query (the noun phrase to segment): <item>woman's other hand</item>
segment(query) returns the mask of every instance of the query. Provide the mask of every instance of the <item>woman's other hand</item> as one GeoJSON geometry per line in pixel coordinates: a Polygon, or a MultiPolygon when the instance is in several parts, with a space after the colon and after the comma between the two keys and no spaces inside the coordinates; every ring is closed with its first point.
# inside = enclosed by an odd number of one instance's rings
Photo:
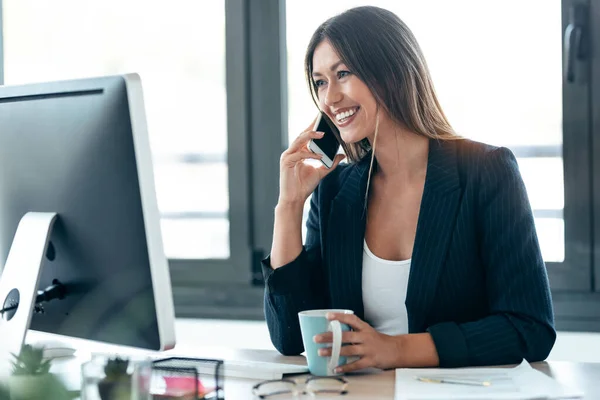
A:
{"type": "MultiPolygon", "coordinates": [[[[353,314],[330,313],[326,316],[330,320],[337,320],[350,326],[354,331],[342,332],[342,342],[350,345],[342,346],[340,355],[347,357],[356,356],[358,360],[339,367],[335,371],[339,373],[345,373],[372,367],[382,369],[416,367],[439,367],[439,359],[433,339],[429,333],[417,333],[392,336],[380,333],[368,324],[353,314]]],[[[331,343],[333,339],[331,331],[315,336],[315,343],[331,343]]],[[[331,348],[323,348],[318,351],[320,356],[331,356],[331,348]]]]}
{"type": "MultiPolygon", "coordinates": [[[[348,345],[342,346],[340,356],[348,357],[357,356],[358,360],[336,368],[336,373],[344,373],[372,367],[383,369],[396,368],[399,363],[399,357],[402,353],[401,346],[401,342],[397,336],[392,336],[380,333],[368,324],[353,314],[345,314],[331,313],[326,316],[330,320],[337,320],[350,326],[354,331],[346,331],[342,333],[342,343],[348,343],[348,345]]],[[[333,339],[331,331],[315,336],[315,342],[320,343],[331,343],[333,339]]],[[[318,355],[325,356],[331,356],[331,348],[321,348],[318,355]]]]}

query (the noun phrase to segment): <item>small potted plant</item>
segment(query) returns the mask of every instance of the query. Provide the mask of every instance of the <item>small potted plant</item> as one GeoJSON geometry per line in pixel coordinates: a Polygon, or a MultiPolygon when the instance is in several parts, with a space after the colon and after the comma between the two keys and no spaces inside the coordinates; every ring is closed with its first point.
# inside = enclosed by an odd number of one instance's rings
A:
{"type": "Polygon", "coordinates": [[[21,400],[44,399],[59,400],[70,399],[69,393],[63,383],[53,374],[49,372],[51,365],[51,360],[43,357],[43,348],[34,347],[30,345],[24,345],[19,355],[14,355],[12,375],[9,379],[10,400],[21,400]]]}
{"type": "Polygon", "coordinates": [[[121,400],[130,399],[131,393],[131,376],[128,372],[129,360],[116,357],[108,360],[104,368],[105,376],[98,384],[98,391],[102,400],[121,400]]]}

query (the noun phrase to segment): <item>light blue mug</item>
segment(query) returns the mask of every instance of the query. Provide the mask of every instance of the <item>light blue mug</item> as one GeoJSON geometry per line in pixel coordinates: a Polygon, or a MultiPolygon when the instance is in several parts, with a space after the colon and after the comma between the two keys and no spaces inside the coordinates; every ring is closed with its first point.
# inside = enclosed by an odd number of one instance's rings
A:
{"type": "Polygon", "coordinates": [[[309,369],[311,374],[317,376],[329,376],[340,375],[333,371],[337,367],[346,364],[346,357],[340,356],[342,344],[342,332],[351,330],[348,325],[337,321],[328,321],[325,315],[330,312],[334,313],[353,314],[354,312],[350,310],[336,309],[325,309],[323,310],[311,310],[303,311],[298,313],[302,337],[309,369]],[[321,334],[327,332],[333,332],[333,343],[329,344],[319,343],[315,343],[313,339],[315,335],[321,334]],[[318,354],[318,349],[327,347],[332,347],[332,352],[331,357],[323,357],[318,354]]]}

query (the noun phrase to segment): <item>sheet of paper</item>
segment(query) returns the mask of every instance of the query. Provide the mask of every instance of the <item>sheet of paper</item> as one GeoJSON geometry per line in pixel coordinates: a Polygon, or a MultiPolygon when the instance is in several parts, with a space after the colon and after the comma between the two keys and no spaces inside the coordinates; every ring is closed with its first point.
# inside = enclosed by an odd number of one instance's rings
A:
{"type": "Polygon", "coordinates": [[[454,398],[488,400],[536,399],[572,399],[582,397],[582,393],[564,387],[556,381],[543,373],[532,368],[527,361],[523,360],[519,366],[512,368],[469,368],[447,369],[396,369],[395,400],[432,400],[454,398]],[[490,386],[476,386],[446,383],[436,383],[417,381],[418,377],[438,379],[463,379],[492,382],[490,386]]]}

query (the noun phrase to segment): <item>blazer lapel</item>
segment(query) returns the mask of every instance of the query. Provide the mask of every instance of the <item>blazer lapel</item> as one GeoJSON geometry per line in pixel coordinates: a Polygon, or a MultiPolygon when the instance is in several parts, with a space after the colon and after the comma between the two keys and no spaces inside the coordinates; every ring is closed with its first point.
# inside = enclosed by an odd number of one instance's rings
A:
{"type": "MultiPolygon", "coordinates": [[[[455,222],[461,195],[456,155],[456,144],[452,142],[431,140],[425,186],[420,208],[415,241],[413,250],[406,302],[410,333],[423,331],[428,311],[433,301],[441,268],[445,259],[455,222]]],[[[352,309],[359,318],[364,319],[364,311],[362,293],[362,268],[363,246],[366,223],[365,195],[367,186],[370,157],[369,154],[356,164],[331,204],[326,236],[328,245],[324,249],[324,258],[328,266],[328,280],[336,283],[331,285],[331,308],[352,309]]]]}
{"type": "Polygon", "coordinates": [[[415,241],[413,249],[406,301],[410,332],[423,332],[426,328],[425,324],[428,312],[434,299],[440,272],[447,254],[448,247],[455,224],[458,207],[461,195],[457,166],[456,145],[455,141],[441,141],[431,140],[426,178],[419,214],[415,241]]]}
{"type": "Polygon", "coordinates": [[[364,312],[362,296],[362,265],[363,245],[366,222],[366,210],[364,200],[367,186],[370,155],[349,168],[353,168],[337,195],[332,201],[330,210],[327,233],[327,244],[324,257],[328,266],[328,280],[336,283],[331,285],[331,308],[351,309],[359,318],[364,319],[364,312]]]}

